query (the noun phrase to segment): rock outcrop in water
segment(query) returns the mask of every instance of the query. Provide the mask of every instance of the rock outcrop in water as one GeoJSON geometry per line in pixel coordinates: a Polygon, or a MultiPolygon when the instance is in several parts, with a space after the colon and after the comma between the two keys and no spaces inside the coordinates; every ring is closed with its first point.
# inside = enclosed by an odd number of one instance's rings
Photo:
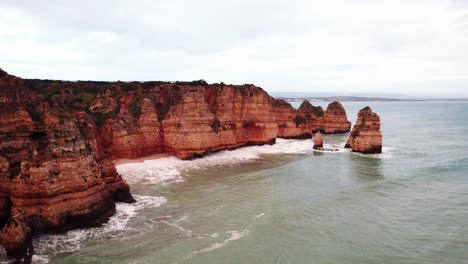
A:
{"type": "Polygon", "coordinates": [[[322,149],[323,147],[323,140],[322,135],[320,131],[316,132],[318,133],[315,133],[313,141],[314,142],[313,149],[322,149]]]}
{"type": "Polygon", "coordinates": [[[299,127],[300,123],[298,116],[297,110],[284,100],[279,99],[274,101],[274,110],[276,118],[276,121],[278,125],[278,137],[285,138],[310,138],[311,130],[304,129],[303,127],[299,127]]]}
{"type": "Polygon", "coordinates": [[[350,131],[351,126],[351,122],[348,121],[345,109],[344,108],[341,103],[335,101],[335,102],[330,103],[324,113],[323,117],[320,121],[320,129],[324,134],[328,134],[345,133],[350,131]]]}
{"type": "Polygon", "coordinates": [[[376,113],[372,112],[371,107],[365,107],[359,111],[357,121],[350,135],[345,147],[350,148],[355,152],[359,152],[367,154],[374,154],[382,152],[382,135],[380,129],[380,117],[376,113]]]}
{"type": "Polygon", "coordinates": [[[326,111],[305,101],[297,111],[288,102],[273,99],[262,89],[253,85],[240,85],[208,84],[203,80],[191,82],[102,82],[80,81],[76,82],[24,79],[9,75],[0,69],[0,228],[5,227],[0,235],[8,254],[18,257],[29,247],[28,233],[63,231],[73,228],[100,225],[115,213],[115,201],[133,202],[128,185],[117,172],[112,160],[120,158],[136,158],[159,153],[173,154],[183,159],[190,159],[216,151],[250,145],[274,144],[277,137],[292,138],[311,138],[312,132],[333,133],[346,132],[346,112],[333,102],[326,111]],[[22,233],[25,239],[12,240],[13,235],[22,233]]]}
{"type": "Polygon", "coordinates": [[[338,102],[334,102],[330,103],[325,111],[319,106],[314,106],[307,100],[304,101],[296,111],[289,103],[283,100],[275,100],[274,108],[277,122],[278,124],[278,137],[287,138],[311,138],[313,133],[319,131],[324,134],[330,134],[345,133],[350,131],[351,124],[347,119],[346,113],[342,105],[338,102]]]}

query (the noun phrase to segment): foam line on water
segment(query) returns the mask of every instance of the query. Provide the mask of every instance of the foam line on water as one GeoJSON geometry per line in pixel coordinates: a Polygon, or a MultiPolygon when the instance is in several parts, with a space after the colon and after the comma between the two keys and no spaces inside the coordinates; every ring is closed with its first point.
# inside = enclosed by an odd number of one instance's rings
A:
{"type": "Polygon", "coordinates": [[[223,151],[212,154],[200,159],[188,161],[181,160],[175,157],[168,157],[152,160],[148,160],[141,162],[122,164],[116,166],[118,171],[130,184],[139,182],[153,184],[163,184],[183,181],[183,175],[184,171],[192,169],[197,169],[220,165],[229,165],[238,164],[244,162],[251,162],[257,160],[264,154],[306,154],[311,152],[313,144],[312,140],[301,140],[277,139],[276,144],[272,145],[256,146],[250,146],[230,151],[223,151]]]}
{"type": "Polygon", "coordinates": [[[198,251],[194,251],[185,259],[189,259],[198,254],[202,253],[206,253],[226,246],[232,241],[238,240],[242,238],[243,237],[248,236],[249,232],[248,228],[240,231],[233,230],[235,231],[230,231],[226,232],[231,235],[223,241],[224,242],[218,242],[214,243],[208,247],[205,248],[198,251]]]}
{"type": "Polygon", "coordinates": [[[132,204],[120,203],[116,203],[116,213],[110,218],[108,222],[97,228],[80,229],[72,230],[62,234],[50,234],[39,237],[33,241],[36,254],[35,256],[36,260],[34,263],[47,263],[47,255],[54,254],[78,251],[81,247],[83,241],[90,238],[102,237],[111,238],[119,237],[123,231],[127,229],[128,222],[135,216],[137,215],[139,210],[146,208],[155,208],[160,206],[166,202],[165,197],[158,197],[134,195],[136,202],[132,204]]]}
{"type": "MultiPolygon", "coordinates": [[[[393,156],[396,150],[396,148],[387,146],[383,146],[382,149],[382,153],[378,154],[364,154],[357,152],[352,152],[352,154],[361,156],[374,158],[377,159],[391,159],[393,156]]],[[[349,150],[350,152],[352,151],[350,150],[349,150]]]]}

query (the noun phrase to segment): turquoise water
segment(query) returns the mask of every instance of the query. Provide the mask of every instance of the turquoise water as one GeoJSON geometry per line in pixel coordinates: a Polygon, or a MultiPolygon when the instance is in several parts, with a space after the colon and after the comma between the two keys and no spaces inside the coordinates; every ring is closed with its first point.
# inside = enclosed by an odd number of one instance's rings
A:
{"type": "MultiPolygon", "coordinates": [[[[252,147],[218,153],[196,161],[181,161],[172,157],[136,164],[119,165],[118,169],[130,183],[138,202],[132,205],[118,204],[118,213],[102,228],[72,231],[66,234],[46,236],[35,239],[37,255],[34,259],[36,263],[315,263],[468,263],[468,102],[354,102],[344,104],[350,120],[354,123],[358,110],[368,105],[381,116],[384,141],[383,154],[367,156],[343,150],[337,153],[312,152],[312,140],[279,140],[275,146],[252,147]]],[[[348,135],[324,135],[324,145],[343,147],[348,135]]]]}

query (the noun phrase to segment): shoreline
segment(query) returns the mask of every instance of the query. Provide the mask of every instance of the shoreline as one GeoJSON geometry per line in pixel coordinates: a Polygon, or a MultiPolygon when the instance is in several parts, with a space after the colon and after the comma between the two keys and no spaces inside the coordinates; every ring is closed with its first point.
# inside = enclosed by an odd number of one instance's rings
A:
{"type": "Polygon", "coordinates": [[[171,155],[167,153],[158,153],[152,155],[138,158],[132,159],[124,158],[116,159],[112,160],[115,166],[132,163],[142,163],[147,160],[155,160],[168,157],[171,157],[171,155]]]}

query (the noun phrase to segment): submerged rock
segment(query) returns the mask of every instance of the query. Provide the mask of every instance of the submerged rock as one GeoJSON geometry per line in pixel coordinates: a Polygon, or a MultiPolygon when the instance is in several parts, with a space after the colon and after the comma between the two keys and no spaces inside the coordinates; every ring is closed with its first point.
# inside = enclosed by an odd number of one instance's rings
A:
{"type": "Polygon", "coordinates": [[[360,152],[366,154],[374,154],[382,152],[382,135],[380,129],[381,124],[380,121],[380,117],[376,113],[372,112],[371,107],[365,107],[359,111],[357,121],[353,129],[345,146],[345,148],[351,148],[355,152],[360,152]]]}

